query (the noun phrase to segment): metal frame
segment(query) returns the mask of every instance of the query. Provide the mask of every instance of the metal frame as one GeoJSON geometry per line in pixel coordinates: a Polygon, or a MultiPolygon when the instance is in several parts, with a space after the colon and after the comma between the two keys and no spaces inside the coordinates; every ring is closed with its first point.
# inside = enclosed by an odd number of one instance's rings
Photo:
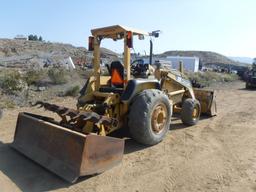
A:
{"type": "Polygon", "coordinates": [[[100,46],[101,40],[105,38],[109,38],[115,40],[124,39],[124,56],[123,61],[125,74],[124,78],[124,82],[125,86],[130,79],[130,49],[127,45],[126,38],[127,32],[131,31],[133,36],[138,35],[145,35],[149,36],[150,34],[141,30],[131,28],[122,26],[120,25],[115,25],[107,27],[94,29],[91,32],[94,38],[94,54],[93,64],[94,68],[95,86],[95,90],[99,90],[100,86],[100,46]]]}

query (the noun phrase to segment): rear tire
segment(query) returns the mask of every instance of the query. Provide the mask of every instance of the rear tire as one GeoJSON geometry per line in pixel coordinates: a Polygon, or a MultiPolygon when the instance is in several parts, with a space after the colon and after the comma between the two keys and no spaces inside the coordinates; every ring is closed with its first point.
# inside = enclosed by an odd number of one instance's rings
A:
{"type": "Polygon", "coordinates": [[[189,98],[185,100],[182,105],[181,115],[181,119],[184,124],[187,125],[191,126],[197,124],[198,121],[200,117],[201,111],[201,106],[198,100],[189,98]]]}
{"type": "Polygon", "coordinates": [[[130,110],[128,118],[128,124],[130,133],[133,139],[142,144],[147,145],[154,145],[162,141],[164,137],[169,129],[170,121],[171,121],[172,109],[168,98],[162,91],[154,89],[143,90],[138,96],[137,95],[134,99],[130,107],[130,110]]]}

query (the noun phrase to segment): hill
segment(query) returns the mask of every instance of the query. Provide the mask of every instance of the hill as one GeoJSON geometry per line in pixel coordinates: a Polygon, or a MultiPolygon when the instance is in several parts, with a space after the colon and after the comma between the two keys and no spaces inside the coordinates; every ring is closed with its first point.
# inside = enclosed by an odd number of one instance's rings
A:
{"type": "MultiPolygon", "coordinates": [[[[66,58],[71,57],[75,65],[81,65],[88,64],[92,63],[92,59],[93,57],[92,52],[87,51],[87,49],[83,47],[76,47],[72,45],[68,44],[47,42],[33,41],[18,40],[8,39],[0,39],[0,67],[14,68],[18,68],[25,69],[32,67],[41,67],[48,66],[52,65],[59,66],[66,64],[66,58]]],[[[199,57],[202,65],[217,65],[221,66],[226,65],[238,66],[239,67],[244,66],[248,66],[248,64],[235,61],[225,56],[218,53],[206,51],[167,51],[162,54],[158,56],[194,56],[199,57]]],[[[101,48],[101,58],[103,63],[108,63],[117,58],[118,54],[110,50],[105,48],[101,48]]]]}
{"type": "Polygon", "coordinates": [[[253,62],[253,58],[249,57],[228,57],[231,59],[235,61],[241,62],[244,63],[252,64],[253,62]]]}
{"type": "MultiPolygon", "coordinates": [[[[33,41],[18,40],[8,39],[0,39],[0,67],[14,68],[18,68],[25,69],[32,67],[40,67],[52,65],[58,65],[56,66],[64,65],[68,57],[71,57],[74,63],[74,64],[81,65],[88,63],[91,63],[92,53],[87,51],[87,49],[83,47],[76,47],[72,45],[68,44],[47,42],[33,41]]],[[[107,49],[103,48],[101,51],[101,57],[107,59],[116,57],[115,53],[107,49]]]]}
{"type": "Polygon", "coordinates": [[[212,65],[221,65],[219,66],[226,65],[243,66],[247,66],[248,64],[235,61],[225,56],[218,53],[207,51],[167,51],[160,55],[165,56],[195,56],[200,58],[200,61],[203,66],[212,65]]]}

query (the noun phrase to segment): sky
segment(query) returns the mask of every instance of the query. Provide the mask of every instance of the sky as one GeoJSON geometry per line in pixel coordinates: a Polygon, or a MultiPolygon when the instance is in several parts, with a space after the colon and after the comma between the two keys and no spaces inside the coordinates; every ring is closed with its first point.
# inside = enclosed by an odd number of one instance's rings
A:
{"type": "MultiPolygon", "coordinates": [[[[256,0],[106,0],[95,0],[93,1],[87,0],[5,0],[0,0],[0,38],[12,38],[19,34],[26,35],[32,34],[41,35],[45,41],[69,43],[78,46],[88,47],[88,37],[92,28],[95,28],[118,24],[144,30],[149,32],[155,30],[161,30],[160,38],[154,39],[154,53],[161,53],[170,50],[191,50],[212,51],[229,56],[233,56],[256,57],[256,0]]],[[[134,43],[135,52],[139,52],[142,54],[149,52],[149,41],[142,41],[136,40],[134,43]]],[[[120,53],[122,52],[122,42],[115,43],[109,40],[102,43],[102,46],[120,53]]]]}

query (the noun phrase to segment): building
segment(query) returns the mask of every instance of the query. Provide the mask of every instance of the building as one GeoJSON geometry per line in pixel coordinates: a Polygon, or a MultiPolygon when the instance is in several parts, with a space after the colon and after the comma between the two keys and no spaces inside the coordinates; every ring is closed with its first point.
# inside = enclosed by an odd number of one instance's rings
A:
{"type": "Polygon", "coordinates": [[[17,36],[13,38],[16,40],[28,40],[28,38],[26,36],[22,35],[17,35],[17,36]]]}
{"type": "Polygon", "coordinates": [[[194,72],[198,72],[199,68],[199,58],[197,57],[191,57],[171,56],[167,56],[166,59],[167,60],[171,62],[172,66],[172,68],[177,69],[178,71],[179,67],[179,63],[182,62],[183,62],[184,70],[187,71],[194,72]]]}
{"type": "MultiPolygon", "coordinates": [[[[198,72],[199,70],[199,61],[200,63],[199,57],[195,57],[181,56],[169,56],[165,57],[161,56],[153,56],[152,62],[153,64],[157,62],[165,63],[163,64],[167,67],[168,66],[174,69],[180,70],[179,69],[179,64],[181,60],[183,62],[184,70],[187,71],[194,72],[198,72]]],[[[142,60],[143,58],[144,63],[149,63],[149,57],[141,57],[142,60]]]]}

